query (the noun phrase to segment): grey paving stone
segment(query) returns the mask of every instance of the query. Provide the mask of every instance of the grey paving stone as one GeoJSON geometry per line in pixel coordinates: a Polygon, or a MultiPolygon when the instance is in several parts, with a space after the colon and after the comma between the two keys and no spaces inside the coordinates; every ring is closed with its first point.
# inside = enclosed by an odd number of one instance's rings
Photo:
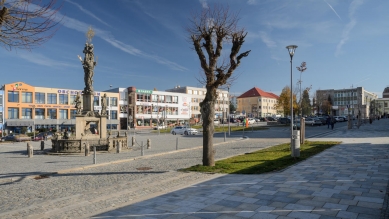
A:
{"type": "Polygon", "coordinates": [[[302,219],[318,219],[322,216],[320,215],[311,213],[303,212],[294,211],[289,214],[286,216],[290,217],[302,219]]]}
{"type": "Polygon", "coordinates": [[[260,213],[257,213],[250,218],[255,219],[274,219],[278,218],[278,215],[276,215],[268,213],[264,213],[258,212],[260,213]]]}
{"type": "Polygon", "coordinates": [[[382,204],[384,200],[383,198],[375,198],[367,197],[359,196],[355,196],[354,200],[359,201],[369,202],[382,204]]]}
{"type": "Polygon", "coordinates": [[[347,210],[348,212],[361,213],[369,215],[372,215],[378,217],[380,215],[381,211],[377,209],[370,208],[357,206],[349,206],[349,208],[347,210]]]}
{"type": "Polygon", "coordinates": [[[257,213],[254,211],[243,211],[238,213],[234,216],[237,216],[243,218],[249,218],[253,216],[253,215],[257,213]]]}
{"type": "Polygon", "coordinates": [[[358,214],[353,212],[343,211],[339,211],[339,214],[338,212],[337,217],[342,218],[352,219],[356,219],[358,216],[358,214]]]}
{"type": "Polygon", "coordinates": [[[346,209],[350,206],[346,205],[338,204],[331,203],[327,203],[322,207],[325,208],[333,209],[344,210],[348,210],[346,209]]]}

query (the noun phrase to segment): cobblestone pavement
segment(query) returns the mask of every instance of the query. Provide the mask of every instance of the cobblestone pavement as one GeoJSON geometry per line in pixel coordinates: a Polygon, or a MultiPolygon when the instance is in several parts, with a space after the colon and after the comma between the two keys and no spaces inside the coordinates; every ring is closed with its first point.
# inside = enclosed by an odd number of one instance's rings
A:
{"type": "MultiPolygon", "coordinates": [[[[208,174],[177,172],[177,169],[201,163],[202,154],[200,137],[179,137],[180,150],[175,152],[176,136],[152,136],[152,148],[146,151],[146,156],[140,158],[140,149],[118,154],[97,154],[98,165],[91,165],[93,156],[60,156],[36,155],[32,158],[26,158],[26,144],[0,144],[0,165],[7,168],[1,168],[0,195],[0,218],[163,218],[381,218],[386,218],[389,174],[389,119],[374,122],[353,130],[339,129],[329,132],[327,136],[310,140],[341,140],[343,143],[294,166],[282,172],[258,175],[240,175],[208,174]],[[60,172],[38,180],[28,177],[52,172],[60,172]]],[[[288,142],[289,138],[257,138],[253,132],[248,140],[243,140],[238,136],[230,138],[226,144],[221,136],[215,139],[217,159],[245,153],[281,143],[288,142]]],[[[137,140],[146,139],[151,136],[136,136],[137,140]]],[[[256,134],[263,135],[264,131],[256,134]]]]}

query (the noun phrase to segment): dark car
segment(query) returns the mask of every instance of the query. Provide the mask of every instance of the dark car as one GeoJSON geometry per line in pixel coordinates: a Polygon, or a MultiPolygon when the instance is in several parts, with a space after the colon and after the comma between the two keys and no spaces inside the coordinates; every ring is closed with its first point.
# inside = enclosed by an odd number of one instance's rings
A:
{"type": "Polygon", "coordinates": [[[285,117],[282,117],[278,119],[278,122],[282,124],[290,124],[291,120],[289,118],[285,117]]]}
{"type": "Polygon", "coordinates": [[[15,141],[15,136],[13,135],[7,135],[9,136],[5,136],[1,138],[1,141],[15,141]]]}
{"type": "Polygon", "coordinates": [[[266,117],[266,120],[269,121],[276,121],[276,119],[272,117],[266,117]]]}
{"type": "Polygon", "coordinates": [[[234,118],[230,118],[230,123],[236,123],[237,121],[238,120],[234,118]]]}

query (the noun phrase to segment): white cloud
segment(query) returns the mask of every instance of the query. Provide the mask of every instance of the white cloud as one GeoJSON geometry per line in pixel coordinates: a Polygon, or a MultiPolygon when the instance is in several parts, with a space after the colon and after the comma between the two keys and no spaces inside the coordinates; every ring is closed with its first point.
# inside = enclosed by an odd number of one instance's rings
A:
{"type": "Polygon", "coordinates": [[[247,3],[247,4],[252,5],[256,5],[257,4],[256,0],[248,0],[247,3]]]}
{"type": "Polygon", "coordinates": [[[91,12],[85,9],[80,5],[76,3],[69,0],[65,0],[68,2],[78,7],[81,11],[97,20],[103,24],[107,26],[109,26],[108,24],[95,15],[91,12]]]}
{"type": "MultiPolygon", "coordinates": [[[[122,51],[135,56],[142,57],[156,61],[156,62],[167,66],[172,69],[182,71],[186,71],[188,69],[176,63],[155,55],[148,54],[132,46],[133,45],[126,44],[118,40],[109,32],[102,30],[98,28],[93,28],[95,32],[95,36],[101,38],[116,48],[120,49],[122,51]]],[[[85,23],[69,17],[62,15],[58,11],[57,13],[58,17],[56,17],[57,21],[61,21],[60,19],[62,18],[62,24],[66,27],[80,32],[85,33],[89,26],[89,25],[85,23]]]]}
{"type": "Polygon", "coordinates": [[[357,21],[354,15],[355,15],[356,10],[363,4],[363,0],[355,0],[350,4],[349,9],[349,16],[350,22],[347,24],[342,33],[341,39],[336,48],[335,55],[336,57],[340,55],[342,52],[342,47],[349,39],[349,37],[350,33],[357,23],[357,21]]]}
{"type": "Polygon", "coordinates": [[[201,4],[203,8],[208,9],[209,8],[207,2],[207,0],[199,0],[199,1],[201,4]]]}
{"type": "Polygon", "coordinates": [[[259,36],[264,43],[265,43],[268,48],[273,48],[277,46],[275,41],[274,41],[270,38],[266,32],[262,31],[260,31],[259,36]]]}
{"type": "Polygon", "coordinates": [[[78,65],[70,64],[63,62],[58,61],[47,57],[41,54],[25,52],[19,52],[17,56],[29,62],[44,66],[53,67],[79,67],[78,65]]]}
{"type": "Polygon", "coordinates": [[[339,15],[331,5],[325,0],[324,0],[325,4],[326,2],[327,4],[336,15],[341,21],[342,21],[341,17],[339,15]]]}

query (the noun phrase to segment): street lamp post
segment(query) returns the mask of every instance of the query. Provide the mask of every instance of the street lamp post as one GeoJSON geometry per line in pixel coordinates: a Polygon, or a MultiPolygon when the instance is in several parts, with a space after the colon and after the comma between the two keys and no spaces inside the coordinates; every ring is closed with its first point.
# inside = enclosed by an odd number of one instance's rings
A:
{"type": "Polygon", "coordinates": [[[290,65],[291,71],[291,78],[290,96],[290,102],[291,122],[290,126],[291,130],[291,153],[292,157],[298,157],[299,155],[299,150],[297,155],[296,150],[296,143],[298,142],[293,140],[298,136],[296,135],[295,137],[293,134],[293,93],[292,95],[293,87],[292,82],[293,78],[292,63],[293,56],[297,47],[296,45],[290,45],[286,47],[288,51],[290,56],[290,60],[291,66],[290,65]]]}
{"type": "Polygon", "coordinates": [[[32,114],[33,120],[33,138],[35,141],[35,106],[33,106],[33,110],[32,114]]]}
{"type": "Polygon", "coordinates": [[[228,95],[227,93],[228,97],[228,109],[227,113],[228,125],[228,134],[230,137],[230,113],[229,115],[230,111],[230,103],[231,105],[230,100],[231,102],[230,98],[229,89],[230,89],[230,85],[229,84],[227,85],[228,91],[228,95]]]}

